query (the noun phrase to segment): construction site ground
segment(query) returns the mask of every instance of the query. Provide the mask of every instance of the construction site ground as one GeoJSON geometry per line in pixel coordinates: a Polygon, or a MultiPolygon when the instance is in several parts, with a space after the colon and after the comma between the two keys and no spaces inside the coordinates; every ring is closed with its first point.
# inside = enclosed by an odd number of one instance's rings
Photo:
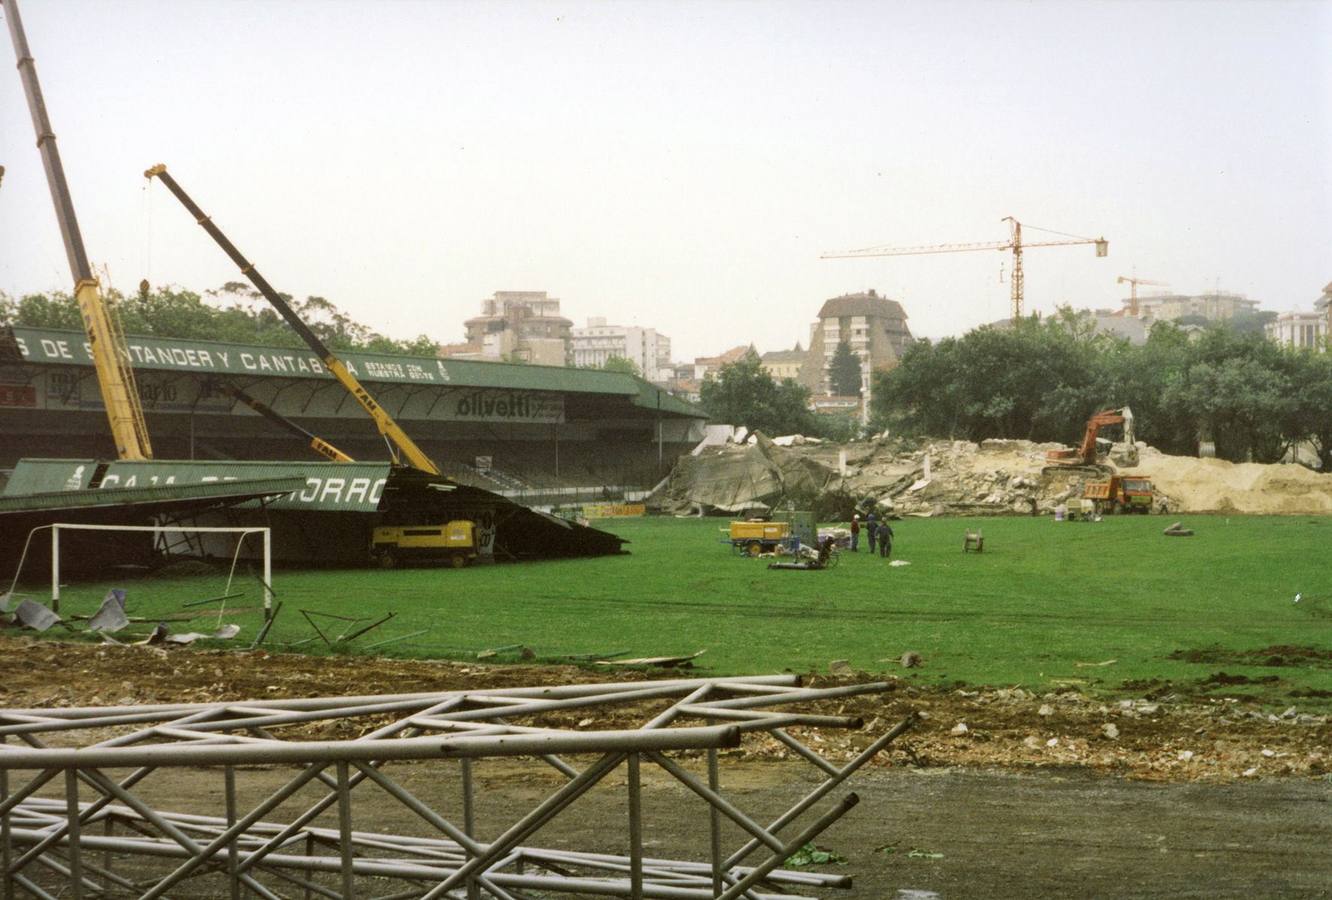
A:
{"type": "MultiPolygon", "coordinates": [[[[1266,713],[1215,697],[1172,692],[1107,704],[1072,690],[1038,695],[1011,689],[926,688],[902,681],[897,689],[879,697],[839,701],[826,710],[859,715],[869,724],[864,732],[830,733],[818,748],[837,760],[914,710],[924,718],[846,788],[859,792],[863,804],[818,843],[847,861],[829,867],[856,875],[848,898],[892,898],[900,891],[934,891],[945,897],[1064,897],[1068,896],[1325,897],[1332,891],[1332,743],[1325,720],[1266,713]]],[[[18,637],[0,637],[0,705],[7,707],[94,705],[442,690],[652,677],[646,672],[607,673],[582,668],[393,660],[371,657],[102,646],[18,637]]],[[[753,812],[784,810],[812,777],[775,742],[731,752],[723,767],[724,782],[753,812]]],[[[647,800],[649,853],[706,855],[705,807],[676,783],[650,776],[647,800]]],[[[624,794],[611,787],[589,795],[580,815],[556,820],[539,835],[544,845],[617,850],[624,841],[624,794]]],[[[501,760],[479,769],[484,791],[480,812],[482,827],[511,822],[514,809],[554,790],[561,776],[541,767],[501,760]]],[[[154,792],[185,804],[200,790],[221,790],[220,782],[183,773],[157,781],[154,792]]],[[[570,727],[631,727],[641,723],[644,711],[626,708],[593,723],[570,715],[570,727]]],[[[411,789],[444,803],[450,787],[423,769],[411,789]]],[[[384,830],[408,826],[392,819],[402,811],[386,803],[384,830]]],[[[853,674],[808,677],[817,684],[864,679],[853,674]]],[[[353,737],[349,734],[311,732],[306,737],[353,737]]],[[[246,781],[262,790],[263,776],[246,781]]]]}

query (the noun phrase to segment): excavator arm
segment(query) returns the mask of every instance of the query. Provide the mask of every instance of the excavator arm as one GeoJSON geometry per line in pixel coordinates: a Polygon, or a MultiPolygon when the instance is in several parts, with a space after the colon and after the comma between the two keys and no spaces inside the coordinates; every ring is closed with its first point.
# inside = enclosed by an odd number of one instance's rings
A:
{"type": "Polygon", "coordinates": [[[289,305],[185,192],[167,171],[165,165],[157,165],[144,172],[146,179],[158,178],[191,214],[260,292],[301,337],[329,371],[356,400],[371,418],[388,445],[395,462],[400,462],[399,453],[410,466],[433,475],[441,474],[437,465],[411,439],[342,362],[303,321],[289,305]]]}
{"type": "Polygon", "coordinates": [[[1123,425],[1123,440],[1130,446],[1134,445],[1133,413],[1129,407],[1103,410],[1094,414],[1088,421],[1082,442],[1076,450],[1049,450],[1046,455],[1047,462],[1058,465],[1093,466],[1097,464],[1096,442],[1101,428],[1113,425],[1123,425]]]}

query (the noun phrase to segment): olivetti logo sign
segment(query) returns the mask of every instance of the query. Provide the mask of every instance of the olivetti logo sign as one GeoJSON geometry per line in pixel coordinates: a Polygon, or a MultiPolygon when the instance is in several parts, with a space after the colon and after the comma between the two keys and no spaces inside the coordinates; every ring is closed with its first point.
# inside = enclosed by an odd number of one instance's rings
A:
{"type": "Polygon", "coordinates": [[[535,393],[492,391],[471,391],[458,398],[453,409],[454,417],[460,420],[546,422],[562,422],[564,418],[563,398],[558,396],[545,396],[535,393]]]}

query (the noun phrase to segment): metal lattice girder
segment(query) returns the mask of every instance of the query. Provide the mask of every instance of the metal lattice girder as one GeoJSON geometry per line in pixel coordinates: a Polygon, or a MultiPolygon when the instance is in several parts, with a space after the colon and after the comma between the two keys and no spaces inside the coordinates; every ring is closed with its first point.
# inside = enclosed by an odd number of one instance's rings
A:
{"type": "Polygon", "coordinates": [[[564,895],[646,898],[792,898],[806,891],[849,886],[848,877],[782,870],[781,863],[856,805],[854,793],[814,815],[814,807],[913,723],[910,717],[839,766],[785,729],[861,728],[859,719],[798,708],[821,701],[891,689],[884,683],[809,689],[792,676],[760,676],[365,696],[138,706],[0,710],[0,884],[5,896],[142,897],[229,892],[277,898],[292,890],[330,898],[382,895],[386,880],[394,885],[388,896],[515,900],[564,895]],[[788,746],[822,778],[814,789],[774,821],[764,823],[745,811],[722,787],[718,750],[735,747],[756,731],[788,746]],[[642,764],[652,765],[706,803],[711,815],[711,860],[695,861],[643,857],[642,764]],[[620,770],[626,773],[629,855],[543,849],[529,843],[535,834],[620,770]],[[534,758],[557,770],[567,781],[491,836],[476,829],[472,761],[517,756],[534,758]],[[193,795],[190,813],[160,809],[150,799],[154,773],[187,768],[208,779],[212,768],[222,768],[221,808],[207,811],[193,795]],[[386,770],[396,761],[461,768],[460,802],[436,809],[386,770]],[[356,829],[357,798],[375,790],[424,826],[420,835],[356,829]],[[589,714],[615,706],[644,722],[637,729],[587,730],[566,727],[571,713],[589,714]],[[722,820],[734,822],[748,842],[727,853],[722,844],[722,820]],[[687,771],[688,756],[706,754],[706,779],[687,771]],[[326,732],[350,727],[364,733],[352,740],[328,740],[326,732]],[[245,791],[238,782],[254,772],[264,772],[267,783],[245,791]]]}

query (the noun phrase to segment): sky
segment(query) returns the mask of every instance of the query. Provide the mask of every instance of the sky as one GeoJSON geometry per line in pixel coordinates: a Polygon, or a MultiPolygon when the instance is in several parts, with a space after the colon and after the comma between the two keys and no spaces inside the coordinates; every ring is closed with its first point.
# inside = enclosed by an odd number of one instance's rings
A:
{"type": "MultiPolygon", "coordinates": [[[[1010,255],[1001,251],[826,261],[819,254],[853,248],[1005,240],[1009,215],[1028,225],[1110,240],[1107,259],[1088,246],[1037,248],[1025,254],[1027,310],[1048,313],[1060,305],[1116,308],[1127,294],[1117,275],[1164,281],[1174,293],[1239,292],[1276,311],[1308,309],[1332,277],[1332,1],[1012,2],[471,2],[283,0],[260,2],[23,0],[20,7],[90,257],[115,287],[131,292],[142,278],[202,292],[240,278],[236,269],[160,184],[144,182],[142,170],[161,162],[279,291],[328,297],[357,319],[391,336],[462,340],[462,325],[495,290],[547,290],[577,326],[593,315],[666,333],[680,361],[752,342],[763,353],[804,341],[824,299],[872,288],[904,303],[915,335],[939,338],[1008,316],[1010,255]]],[[[9,64],[0,73],[0,290],[14,296],[72,286],[20,82],[9,64]]]]}

